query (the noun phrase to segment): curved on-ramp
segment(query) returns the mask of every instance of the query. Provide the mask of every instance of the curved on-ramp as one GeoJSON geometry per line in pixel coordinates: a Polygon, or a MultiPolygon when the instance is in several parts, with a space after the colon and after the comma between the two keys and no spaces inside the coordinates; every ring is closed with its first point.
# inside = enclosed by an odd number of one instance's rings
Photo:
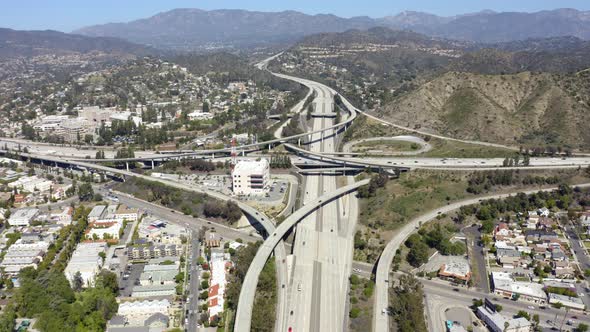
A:
{"type": "MultiPolygon", "coordinates": [[[[384,249],[377,263],[377,268],[375,282],[375,293],[373,313],[373,332],[385,332],[389,330],[389,315],[383,312],[389,305],[389,299],[388,295],[389,287],[389,274],[391,270],[391,265],[396,252],[404,241],[422,224],[436,218],[437,215],[450,212],[458,209],[463,206],[476,204],[483,200],[494,199],[502,199],[520,193],[530,194],[542,191],[553,191],[558,189],[556,186],[551,188],[539,189],[523,191],[522,190],[509,193],[476,197],[449,204],[430,211],[413,219],[400,230],[393,239],[391,239],[384,249]]],[[[586,183],[572,186],[579,187],[590,187],[590,183],[586,183]]]]}
{"type": "Polygon", "coordinates": [[[309,202],[290,216],[279,225],[274,233],[270,234],[258,250],[248,270],[243,283],[239,298],[234,331],[239,332],[249,332],[251,325],[251,318],[255,295],[259,276],[265,264],[275,247],[293,226],[294,226],[306,216],[319,208],[344,195],[348,194],[369,183],[369,178],[350,185],[339,188],[335,191],[321,196],[313,201],[309,202]]]}

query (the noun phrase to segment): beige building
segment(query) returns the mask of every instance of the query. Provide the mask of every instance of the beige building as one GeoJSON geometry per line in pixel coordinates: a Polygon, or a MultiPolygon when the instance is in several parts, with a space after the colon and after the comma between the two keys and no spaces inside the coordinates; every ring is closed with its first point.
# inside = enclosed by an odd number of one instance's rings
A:
{"type": "Polygon", "coordinates": [[[264,158],[258,161],[241,160],[236,164],[232,173],[232,185],[234,194],[240,195],[259,194],[263,194],[267,192],[269,188],[270,174],[270,166],[268,160],[264,158]]]}

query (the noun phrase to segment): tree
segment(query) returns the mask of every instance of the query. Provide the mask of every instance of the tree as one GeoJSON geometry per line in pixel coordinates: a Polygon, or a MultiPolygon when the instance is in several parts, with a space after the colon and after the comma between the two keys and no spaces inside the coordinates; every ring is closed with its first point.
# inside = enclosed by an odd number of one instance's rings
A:
{"type": "Polygon", "coordinates": [[[113,294],[118,294],[118,290],[119,288],[118,284],[117,275],[109,270],[104,269],[99,272],[96,278],[96,287],[101,288],[107,289],[113,294]]]}
{"type": "Polygon", "coordinates": [[[80,272],[81,271],[77,271],[74,276],[72,283],[72,289],[77,292],[79,292],[82,290],[84,283],[82,276],[80,272]]]}
{"type": "Polygon", "coordinates": [[[589,330],[589,326],[588,325],[584,323],[580,323],[575,330],[577,332],[585,332],[589,330]]]}
{"type": "Polygon", "coordinates": [[[481,241],[484,247],[485,245],[486,247],[491,243],[491,239],[489,235],[485,234],[481,236],[481,241]]]}
{"type": "Polygon", "coordinates": [[[484,233],[488,234],[492,232],[494,228],[494,224],[492,220],[486,220],[482,222],[482,226],[481,229],[482,233],[484,233]]]}
{"type": "Polygon", "coordinates": [[[389,311],[397,325],[398,331],[409,332],[424,332],[428,331],[424,318],[423,290],[420,281],[413,276],[409,275],[402,275],[399,280],[399,285],[395,287],[390,288],[390,304],[389,311]]]}
{"type": "Polygon", "coordinates": [[[3,312],[0,316],[0,331],[14,331],[16,327],[16,321],[15,321],[17,317],[16,313],[12,305],[8,305],[3,311],[3,312]]]}
{"type": "Polygon", "coordinates": [[[203,280],[200,285],[201,287],[201,289],[207,289],[209,286],[209,284],[207,280],[203,280]]]}
{"type": "Polygon", "coordinates": [[[516,315],[517,318],[521,317],[526,319],[530,321],[530,316],[528,312],[527,314],[527,312],[523,310],[519,310],[516,315]]]}
{"type": "Polygon", "coordinates": [[[407,256],[407,260],[412,266],[416,267],[420,266],[428,261],[428,246],[421,241],[420,241],[410,248],[410,251],[407,256]]]}
{"type": "Polygon", "coordinates": [[[503,309],[502,305],[498,304],[495,304],[495,308],[497,312],[501,312],[503,309]]]}
{"type": "Polygon", "coordinates": [[[353,306],[350,311],[349,316],[349,317],[355,319],[353,318],[358,318],[360,315],[360,308],[353,306]]]}
{"type": "Polygon", "coordinates": [[[94,197],[94,191],[90,183],[85,182],[78,186],[78,196],[81,201],[91,201],[94,197]]]}

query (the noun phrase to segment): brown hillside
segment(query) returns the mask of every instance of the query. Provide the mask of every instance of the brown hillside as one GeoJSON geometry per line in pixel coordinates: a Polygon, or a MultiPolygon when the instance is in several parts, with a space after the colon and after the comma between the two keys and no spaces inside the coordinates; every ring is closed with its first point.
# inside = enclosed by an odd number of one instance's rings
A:
{"type": "Polygon", "coordinates": [[[588,73],[574,75],[534,74],[528,72],[512,75],[486,75],[466,73],[449,72],[396,99],[375,112],[379,116],[412,127],[424,129],[458,138],[479,140],[513,145],[536,146],[553,146],[570,147],[575,149],[590,150],[590,131],[588,127],[590,116],[590,105],[588,93],[590,86],[588,73]]]}

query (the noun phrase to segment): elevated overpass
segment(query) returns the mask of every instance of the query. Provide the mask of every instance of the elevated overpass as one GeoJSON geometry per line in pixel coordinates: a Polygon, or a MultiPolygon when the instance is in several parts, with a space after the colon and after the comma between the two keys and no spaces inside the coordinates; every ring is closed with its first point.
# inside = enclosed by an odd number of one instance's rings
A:
{"type": "MultiPolygon", "coordinates": [[[[180,183],[135,173],[125,170],[117,169],[97,164],[74,160],[66,160],[56,157],[23,153],[19,153],[21,158],[36,159],[51,163],[61,167],[68,166],[73,166],[82,169],[114,174],[124,177],[133,177],[164,184],[168,186],[183,190],[204,194],[222,201],[230,201],[236,204],[249,219],[251,223],[264,237],[275,232],[275,226],[271,219],[263,213],[246,204],[218,192],[185,185],[180,183]]],[[[286,249],[282,243],[276,247],[275,254],[278,260],[283,260],[286,256],[286,249]]],[[[282,280],[286,279],[286,271],[278,269],[278,280],[282,280]]],[[[6,155],[6,150],[0,150],[0,155],[6,155]]]]}
{"type": "Polygon", "coordinates": [[[251,318],[256,288],[260,274],[265,264],[275,247],[284,236],[299,222],[308,215],[342,196],[349,194],[355,191],[360,187],[369,183],[370,179],[366,179],[347,186],[342,187],[332,192],[319,197],[313,201],[308,203],[288,217],[277,227],[275,232],[269,235],[257,252],[246,274],[241,290],[236,314],[235,327],[234,331],[239,332],[249,332],[251,325],[251,318]]]}

